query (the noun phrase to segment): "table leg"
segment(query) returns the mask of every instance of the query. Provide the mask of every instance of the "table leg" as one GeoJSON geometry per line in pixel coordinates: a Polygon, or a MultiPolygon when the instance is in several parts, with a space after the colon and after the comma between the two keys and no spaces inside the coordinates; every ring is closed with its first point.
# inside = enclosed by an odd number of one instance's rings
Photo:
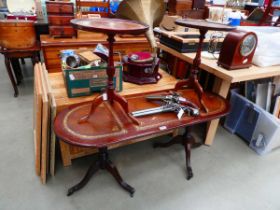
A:
{"type": "Polygon", "coordinates": [[[130,193],[130,194],[132,198],[135,191],[135,189],[133,188],[125,182],[124,182],[117,169],[109,159],[106,165],[106,170],[110,172],[111,174],[115,179],[121,187],[130,193]]]}
{"type": "Polygon", "coordinates": [[[135,189],[133,188],[125,182],[124,182],[117,169],[109,158],[108,151],[107,147],[104,148],[100,148],[98,154],[98,160],[90,166],[86,174],[82,180],[77,184],[69,189],[67,195],[68,196],[72,195],[75,192],[83,188],[88,182],[95,173],[100,169],[107,170],[115,179],[122,188],[128,192],[132,198],[135,191],[135,189]]]}
{"type": "Polygon", "coordinates": [[[31,58],[32,62],[33,66],[34,65],[40,61],[39,56],[40,56],[39,52],[34,52],[31,58]]]}
{"type": "Polygon", "coordinates": [[[19,60],[18,58],[12,58],[10,59],[12,68],[16,78],[17,84],[17,85],[21,85],[19,84],[22,82],[23,78],[22,72],[19,60]]]}
{"type": "Polygon", "coordinates": [[[62,158],[63,165],[64,167],[69,166],[72,164],[71,159],[70,149],[70,145],[63,142],[64,141],[59,141],[60,145],[61,156],[62,158]]]}
{"type": "MultiPolygon", "coordinates": [[[[230,87],[231,83],[228,81],[222,80],[216,77],[215,82],[213,89],[213,93],[214,92],[225,98],[227,97],[230,87]]],[[[205,140],[205,144],[209,146],[212,145],[214,139],[219,123],[220,120],[218,119],[214,120],[213,120],[208,123],[206,136],[205,140]]]]}
{"type": "MultiPolygon", "coordinates": [[[[134,124],[139,125],[140,123],[137,119],[130,114],[128,108],[128,103],[125,98],[121,96],[117,93],[114,90],[111,94],[111,100],[108,101],[112,104],[115,101],[119,103],[124,111],[127,115],[128,117],[134,124]]],[[[87,115],[82,117],[79,121],[80,124],[88,122],[88,121],[92,114],[93,115],[97,107],[102,103],[103,103],[104,99],[103,100],[103,95],[99,95],[94,99],[92,104],[91,107],[90,111],[87,115]]],[[[107,93],[107,97],[109,97],[108,91],[107,93]]]]}
{"type": "Polygon", "coordinates": [[[18,95],[18,90],[17,86],[12,70],[10,60],[6,55],[5,58],[5,63],[8,74],[13,86],[14,90],[14,97],[17,97],[18,95]]]}
{"type": "Polygon", "coordinates": [[[171,146],[175,144],[181,144],[183,145],[185,150],[186,164],[186,168],[187,180],[190,180],[193,176],[193,174],[191,164],[191,148],[193,147],[197,147],[201,145],[201,143],[196,143],[194,137],[188,133],[190,132],[190,127],[186,127],[183,135],[179,135],[173,138],[167,142],[163,143],[159,143],[159,142],[154,143],[153,147],[156,148],[160,147],[161,148],[166,148],[171,146]]]}
{"type": "Polygon", "coordinates": [[[184,135],[183,140],[183,144],[185,149],[186,163],[186,168],[187,180],[190,180],[193,176],[193,174],[191,164],[191,149],[193,142],[194,144],[194,139],[187,131],[184,135]]]}
{"type": "Polygon", "coordinates": [[[25,62],[24,58],[21,58],[21,62],[24,66],[25,62]]]}
{"type": "Polygon", "coordinates": [[[77,184],[69,189],[67,195],[68,196],[72,195],[75,192],[81,189],[88,183],[91,178],[99,169],[99,164],[100,164],[98,160],[97,162],[96,162],[91,165],[86,173],[86,174],[82,180],[77,184]]]}

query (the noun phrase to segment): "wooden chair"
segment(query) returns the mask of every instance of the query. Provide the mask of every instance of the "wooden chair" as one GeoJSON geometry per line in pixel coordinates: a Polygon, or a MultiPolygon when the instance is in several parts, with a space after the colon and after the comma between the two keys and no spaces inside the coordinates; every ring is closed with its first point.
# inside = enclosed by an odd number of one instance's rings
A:
{"type": "Polygon", "coordinates": [[[81,13],[86,15],[89,14],[98,14],[102,17],[109,17],[111,12],[110,9],[110,0],[105,1],[92,1],[80,0],[76,0],[76,8],[77,12],[81,12],[81,13]],[[103,11],[84,11],[83,7],[94,7],[103,8],[103,11]]]}
{"type": "Polygon", "coordinates": [[[33,62],[33,64],[39,61],[40,54],[40,43],[36,41],[36,35],[34,25],[34,23],[30,21],[5,20],[4,20],[0,20],[0,32],[1,30],[0,39],[0,53],[4,55],[5,59],[5,63],[8,74],[14,89],[14,96],[17,97],[18,95],[18,90],[17,85],[19,85],[22,79],[22,76],[18,59],[31,58],[33,62]]]}

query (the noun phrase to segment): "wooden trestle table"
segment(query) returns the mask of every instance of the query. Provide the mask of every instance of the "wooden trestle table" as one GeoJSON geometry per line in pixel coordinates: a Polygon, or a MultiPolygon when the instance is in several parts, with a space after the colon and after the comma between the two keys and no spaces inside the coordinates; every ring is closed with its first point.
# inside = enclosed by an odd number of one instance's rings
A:
{"type": "MultiPolygon", "coordinates": [[[[230,87],[231,83],[235,83],[240,82],[265,78],[274,77],[275,80],[279,81],[280,71],[280,66],[260,67],[253,65],[249,68],[242,69],[229,71],[217,65],[217,60],[213,60],[207,59],[202,57],[201,60],[200,69],[204,70],[216,76],[215,81],[213,88],[213,91],[221,96],[226,98],[229,92],[230,87]]],[[[192,65],[193,60],[195,56],[195,53],[181,53],[165,45],[159,43],[158,47],[162,50],[169,53],[174,56],[192,65]]],[[[219,119],[213,120],[208,124],[208,128],[205,141],[205,145],[211,145],[213,142],[217,128],[219,123],[219,119]]]]}

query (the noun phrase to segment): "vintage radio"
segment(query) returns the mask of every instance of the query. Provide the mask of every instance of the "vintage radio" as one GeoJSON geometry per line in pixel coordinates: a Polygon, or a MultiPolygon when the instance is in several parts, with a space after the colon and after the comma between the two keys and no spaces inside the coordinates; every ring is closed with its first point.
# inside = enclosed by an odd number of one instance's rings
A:
{"type": "Polygon", "coordinates": [[[257,44],[257,36],[254,32],[250,32],[238,30],[235,30],[228,33],[223,42],[218,61],[218,65],[230,70],[246,68],[250,67],[252,65],[252,61],[253,57],[257,44]]]}
{"type": "Polygon", "coordinates": [[[74,8],[73,3],[69,2],[55,2],[47,1],[46,4],[49,26],[49,32],[51,36],[56,37],[71,37],[76,36],[76,31],[71,25],[70,20],[75,18],[74,17],[74,8]]]}

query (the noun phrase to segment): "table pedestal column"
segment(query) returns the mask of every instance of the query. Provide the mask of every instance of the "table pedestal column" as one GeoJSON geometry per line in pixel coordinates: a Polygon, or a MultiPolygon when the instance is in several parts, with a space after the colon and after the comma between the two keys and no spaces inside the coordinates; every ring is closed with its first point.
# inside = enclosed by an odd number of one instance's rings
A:
{"type": "Polygon", "coordinates": [[[108,100],[113,105],[114,101],[118,102],[127,115],[132,121],[134,123],[138,125],[140,125],[139,124],[138,120],[131,115],[129,114],[128,103],[126,99],[118,94],[115,90],[113,80],[115,74],[115,70],[113,52],[113,46],[115,41],[114,36],[115,38],[115,34],[108,34],[108,38],[107,40],[109,44],[109,53],[107,70],[108,79],[107,84],[107,88],[105,93],[95,98],[92,104],[89,114],[82,118],[81,118],[79,122],[82,123],[88,122],[90,116],[94,114],[96,108],[105,100],[108,100]]]}
{"type": "Polygon", "coordinates": [[[186,86],[189,88],[194,88],[194,89],[198,95],[200,100],[200,102],[205,111],[208,112],[208,108],[205,105],[203,99],[203,93],[204,93],[203,89],[199,83],[197,76],[197,75],[199,71],[199,67],[201,63],[201,54],[204,38],[205,40],[205,35],[207,32],[207,30],[204,30],[200,29],[200,34],[198,47],[196,55],[193,61],[193,63],[191,69],[191,73],[190,77],[186,80],[178,82],[175,86],[175,90],[178,90],[186,86]]]}

